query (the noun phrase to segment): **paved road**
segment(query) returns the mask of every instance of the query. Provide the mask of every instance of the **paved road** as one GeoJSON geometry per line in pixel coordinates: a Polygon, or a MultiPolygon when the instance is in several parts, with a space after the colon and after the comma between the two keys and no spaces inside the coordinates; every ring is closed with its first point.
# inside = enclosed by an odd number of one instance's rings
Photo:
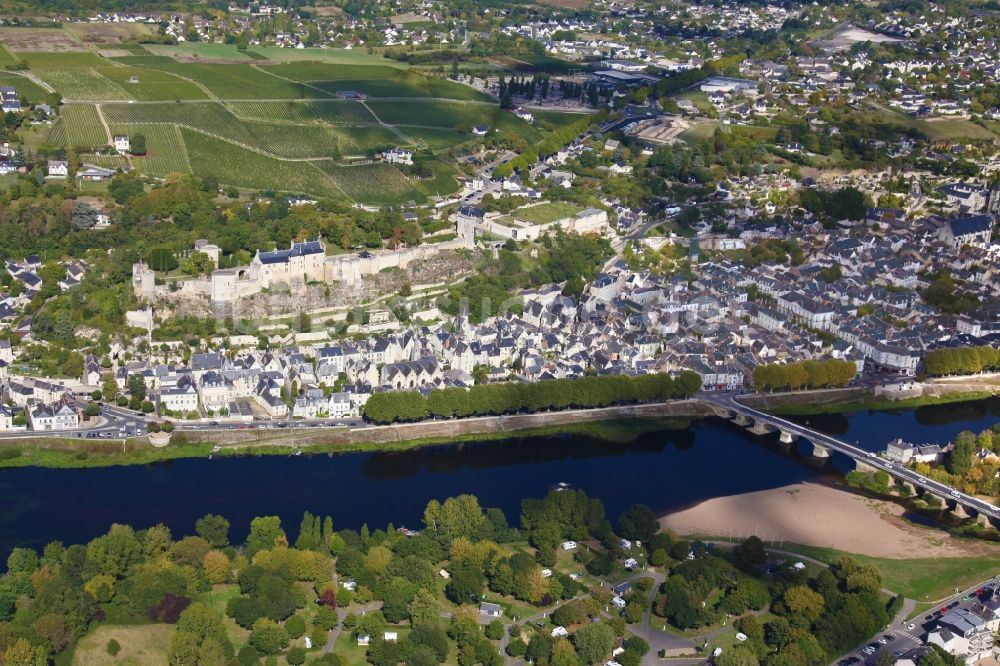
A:
{"type": "Polygon", "coordinates": [[[797,423],[750,407],[739,402],[733,393],[708,393],[700,396],[703,401],[723,407],[731,411],[767,424],[771,426],[819,445],[842,453],[871,467],[885,471],[893,477],[905,481],[961,506],[995,519],[1000,519],[1000,508],[970,495],[958,491],[946,485],[923,476],[901,465],[887,461],[856,445],[840,440],[797,423]]]}

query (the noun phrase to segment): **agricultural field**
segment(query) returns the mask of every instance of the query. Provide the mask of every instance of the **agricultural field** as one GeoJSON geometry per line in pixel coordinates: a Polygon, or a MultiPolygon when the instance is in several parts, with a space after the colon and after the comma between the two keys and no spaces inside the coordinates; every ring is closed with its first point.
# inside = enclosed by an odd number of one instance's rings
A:
{"type": "Polygon", "coordinates": [[[115,154],[106,154],[85,153],[78,155],[82,163],[110,169],[114,169],[127,166],[129,161],[126,156],[115,154]]]}
{"type": "MultiPolygon", "coordinates": [[[[457,187],[455,168],[440,158],[449,148],[475,140],[466,129],[481,124],[516,133],[532,143],[545,133],[498,109],[495,102],[476,90],[453,81],[413,70],[401,63],[358,51],[267,49],[240,52],[229,44],[139,45],[119,42],[129,37],[129,30],[96,34],[80,26],[72,32],[30,33],[63,40],[63,47],[42,52],[25,49],[24,31],[15,32],[9,50],[0,49],[0,62],[26,60],[27,73],[58,91],[66,102],[55,125],[38,131],[38,141],[57,148],[76,149],[89,164],[116,168],[130,162],[138,172],[159,178],[175,172],[217,177],[220,183],[246,189],[267,189],[350,199],[373,204],[393,204],[453,193],[457,187]],[[397,145],[422,151],[433,176],[419,179],[394,166],[378,163],[344,164],[397,145]],[[145,135],[148,154],[127,159],[94,152],[108,144],[110,134],[145,135]],[[369,96],[365,102],[338,99],[337,91],[356,90],[369,96]]],[[[0,84],[12,84],[31,101],[42,101],[47,94],[44,87],[16,72],[0,72],[0,84]]],[[[555,114],[543,121],[547,130],[562,125],[566,118],[555,114]]]]}
{"type": "Polygon", "coordinates": [[[8,50],[12,52],[48,52],[79,51],[83,50],[83,46],[67,32],[58,28],[25,28],[3,27],[0,31],[0,43],[8,50]]]}
{"type": "Polygon", "coordinates": [[[186,129],[180,129],[193,172],[197,175],[211,175],[217,178],[221,184],[256,190],[272,190],[313,194],[323,196],[336,196],[340,194],[331,178],[308,161],[283,161],[186,129]]]}
{"type": "Polygon", "coordinates": [[[66,101],[91,101],[95,102],[116,101],[123,101],[131,99],[130,93],[121,85],[102,75],[97,68],[33,68],[34,73],[60,93],[66,101]]]}
{"type": "Polygon", "coordinates": [[[102,76],[112,81],[125,91],[129,98],[144,101],[192,100],[206,99],[208,95],[194,83],[169,73],[147,67],[134,67],[115,65],[95,70],[102,76]],[[133,83],[133,77],[138,81],[133,83]]]}
{"type": "Polygon", "coordinates": [[[49,141],[53,146],[74,149],[82,148],[87,149],[97,146],[108,146],[109,138],[100,120],[95,106],[83,104],[65,105],[62,110],[62,118],[53,129],[49,141]],[[57,144],[57,137],[64,137],[57,144]],[[62,131],[57,130],[61,124],[62,131]]]}
{"type": "Polygon", "coordinates": [[[153,33],[156,27],[138,23],[66,23],[63,29],[73,37],[86,44],[105,45],[103,44],[115,45],[134,38],[153,33]]]}
{"type": "Polygon", "coordinates": [[[0,85],[15,87],[19,97],[25,98],[31,103],[37,103],[44,102],[48,94],[46,90],[35,82],[23,75],[14,72],[0,71],[0,85]]]}
{"type": "Polygon", "coordinates": [[[261,65],[261,69],[278,76],[300,82],[328,81],[350,79],[393,79],[407,74],[401,70],[387,65],[334,65],[322,62],[302,62],[304,63],[261,65]]]}
{"type": "Polygon", "coordinates": [[[285,99],[318,98],[330,96],[305,84],[289,81],[270,74],[261,68],[247,64],[194,64],[174,62],[161,62],[150,66],[191,80],[203,86],[216,97],[223,99],[285,99]]]}
{"type": "Polygon", "coordinates": [[[192,169],[188,159],[184,140],[178,127],[170,125],[114,124],[110,127],[115,134],[134,136],[139,133],[146,137],[147,152],[145,156],[133,158],[133,162],[139,171],[148,175],[161,177],[173,173],[191,173],[192,169]]]}
{"type": "Polygon", "coordinates": [[[403,104],[392,102],[368,101],[367,105],[383,122],[396,125],[432,126],[446,128],[454,128],[459,125],[465,125],[470,128],[477,125],[486,125],[493,126],[504,113],[495,105],[448,102],[439,100],[427,101],[414,100],[403,104]]]}
{"type": "Polygon", "coordinates": [[[389,128],[375,125],[374,126],[332,127],[329,131],[336,139],[339,153],[344,157],[361,155],[366,153],[370,150],[378,150],[398,146],[402,143],[410,143],[403,140],[389,128]]]}
{"type": "Polygon", "coordinates": [[[411,200],[420,200],[437,195],[448,195],[457,189],[453,168],[441,162],[434,162],[430,164],[434,172],[434,177],[422,180],[408,177],[395,167],[384,163],[376,163],[345,166],[330,162],[319,163],[320,168],[330,175],[344,193],[353,199],[383,205],[396,205],[411,200]]]}
{"type": "Polygon", "coordinates": [[[442,128],[440,129],[407,127],[405,130],[407,135],[427,148],[434,151],[444,150],[471,140],[475,137],[449,129],[442,128]]]}
{"type": "Polygon", "coordinates": [[[266,120],[305,123],[311,122],[344,125],[352,125],[368,123],[376,123],[375,119],[364,105],[358,102],[342,100],[304,102],[296,101],[267,102],[261,101],[241,101],[227,102],[227,106],[236,116],[251,120],[266,120]]]}

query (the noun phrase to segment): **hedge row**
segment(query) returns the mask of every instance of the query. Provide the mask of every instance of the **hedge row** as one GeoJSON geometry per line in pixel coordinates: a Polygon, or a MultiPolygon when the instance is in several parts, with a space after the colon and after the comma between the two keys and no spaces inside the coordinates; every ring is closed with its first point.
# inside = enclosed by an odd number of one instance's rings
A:
{"type": "Polygon", "coordinates": [[[493,415],[577,408],[589,408],[660,401],[691,396],[701,388],[701,378],[694,372],[683,372],[676,379],[664,374],[653,374],[636,377],[618,376],[594,376],[577,379],[559,379],[526,383],[515,382],[477,385],[468,390],[457,388],[433,389],[426,397],[418,391],[392,391],[377,393],[371,396],[364,407],[364,417],[369,421],[380,424],[420,421],[429,418],[444,418],[493,415]]]}

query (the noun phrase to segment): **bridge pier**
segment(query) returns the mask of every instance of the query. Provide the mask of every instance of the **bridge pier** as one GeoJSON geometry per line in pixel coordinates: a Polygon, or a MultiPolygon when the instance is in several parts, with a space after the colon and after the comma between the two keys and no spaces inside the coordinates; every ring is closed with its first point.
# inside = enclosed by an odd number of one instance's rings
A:
{"type": "Polygon", "coordinates": [[[854,458],[854,469],[858,472],[864,474],[874,473],[877,469],[862,459],[854,458]]]}
{"type": "Polygon", "coordinates": [[[817,458],[821,458],[825,459],[830,457],[831,454],[830,449],[822,445],[812,442],[812,455],[817,458]]]}
{"type": "Polygon", "coordinates": [[[913,484],[908,481],[897,481],[897,483],[902,489],[906,490],[909,497],[916,497],[918,493],[916,488],[913,484]]]}
{"type": "Polygon", "coordinates": [[[747,428],[751,433],[758,435],[763,435],[768,434],[774,431],[774,428],[764,421],[763,420],[753,419],[753,425],[747,428]]]}
{"type": "Polygon", "coordinates": [[[962,519],[968,518],[971,516],[962,504],[956,502],[955,506],[952,508],[950,508],[950,512],[956,517],[962,519]]]}
{"type": "Polygon", "coordinates": [[[781,429],[779,438],[782,443],[787,444],[791,444],[799,437],[796,435],[781,429]]]}
{"type": "Polygon", "coordinates": [[[975,523],[983,527],[992,527],[992,523],[991,523],[989,518],[986,514],[980,513],[975,518],[975,523]]]}
{"type": "Polygon", "coordinates": [[[745,428],[751,426],[753,420],[749,417],[745,415],[737,413],[731,420],[737,425],[745,428]]]}

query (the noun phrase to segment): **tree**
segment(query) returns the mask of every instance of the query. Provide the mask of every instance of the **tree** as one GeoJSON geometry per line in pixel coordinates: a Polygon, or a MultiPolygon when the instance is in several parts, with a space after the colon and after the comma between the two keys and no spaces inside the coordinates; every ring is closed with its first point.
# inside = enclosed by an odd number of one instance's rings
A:
{"type": "Polygon", "coordinates": [[[410,621],[413,627],[425,624],[435,624],[439,619],[441,607],[436,595],[427,589],[422,588],[418,589],[410,603],[409,611],[410,621]]]}
{"type": "Polygon", "coordinates": [[[456,497],[450,497],[443,503],[431,499],[424,511],[424,523],[426,527],[443,541],[447,543],[459,537],[474,538],[486,520],[477,498],[473,495],[465,494],[456,497]]]}
{"type": "Polygon", "coordinates": [[[288,618],[285,622],[284,626],[290,638],[296,639],[302,636],[305,632],[306,627],[305,622],[302,616],[297,614],[288,618]]]}
{"type": "Polygon", "coordinates": [[[277,654],[286,648],[289,640],[285,629],[269,618],[261,618],[254,623],[249,639],[249,644],[261,653],[267,655],[277,654]]]}
{"type": "Polygon", "coordinates": [[[719,657],[713,659],[716,666],[758,666],[759,661],[750,647],[746,645],[737,645],[724,651],[719,657]]]}
{"type": "Polygon", "coordinates": [[[203,559],[203,566],[207,580],[213,584],[219,584],[227,582],[230,578],[232,574],[232,565],[227,555],[221,551],[215,550],[211,550],[206,553],[203,559]]]}
{"type": "Polygon", "coordinates": [[[573,646],[565,639],[560,638],[552,644],[551,655],[549,661],[550,666],[579,666],[579,660],[573,646]]]}
{"type": "Polygon", "coordinates": [[[623,537],[644,542],[649,541],[659,528],[659,524],[654,513],[647,505],[635,504],[628,508],[619,518],[619,532],[623,537]]]}
{"type": "Polygon", "coordinates": [[[177,269],[179,264],[172,250],[167,247],[158,247],[151,249],[147,257],[147,263],[152,270],[160,272],[167,272],[177,269]]]}
{"type": "Polygon", "coordinates": [[[129,525],[113,524],[107,534],[92,540],[87,546],[87,559],[95,565],[100,573],[104,573],[116,578],[122,578],[131,567],[141,561],[143,555],[142,550],[142,545],[136,537],[134,531],[129,525]]]}
{"type": "Polygon", "coordinates": [[[789,620],[794,623],[798,621],[807,625],[815,621],[822,615],[825,603],[822,596],[805,586],[794,586],[786,590],[783,598],[785,604],[790,612],[789,620]]]}
{"type": "Polygon", "coordinates": [[[287,663],[293,666],[298,666],[305,663],[306,659],[306,653],[304,648],[300,647],[293,647],[286,655],[286,659],[287,663]]]}
{"type": "Polygon", "coordinates": [[[962,437],[960,432],[960,436],[956,438],[954,446],[947,459],[947,465],[948,471],[955,475],[962,476],[968,473],[972,466],[973,459],[975,452],[975,439],[971,432],[968,437],[962,437]]]}
{"type": "Polygon", "coordinates": [[[129,146],[130,153],[138,156],[145,155],[147,151],[146,142],[146,137],[142,134],[136,134],[130,137],[129,146]]]}
{"type": "Polygon", "coordinates": [[[229,544],[228,534],[230,527],[229,521],[222,516],[210,514],[207,514],[195,522],[195,532],[204,539],[214,548],[223,548],[229,544]]]}
{"type": "Polygon", "coordinates": [[[275,516],[256,517],[251,521],[250,532],[246,544],[248,554],[252,555],[261,550],[273,548],[278,543],[287,544],[287,538],[281,527],[280,517],[275,516]]]}
{"type": "Polygon", "coordinates": [[[579,658],[589,664],[595,664],[604,661],[609,656],[614,644],[614,632],[608,624],[598,623],[585,625],[574,633],[573,640],[579,658]]]}

